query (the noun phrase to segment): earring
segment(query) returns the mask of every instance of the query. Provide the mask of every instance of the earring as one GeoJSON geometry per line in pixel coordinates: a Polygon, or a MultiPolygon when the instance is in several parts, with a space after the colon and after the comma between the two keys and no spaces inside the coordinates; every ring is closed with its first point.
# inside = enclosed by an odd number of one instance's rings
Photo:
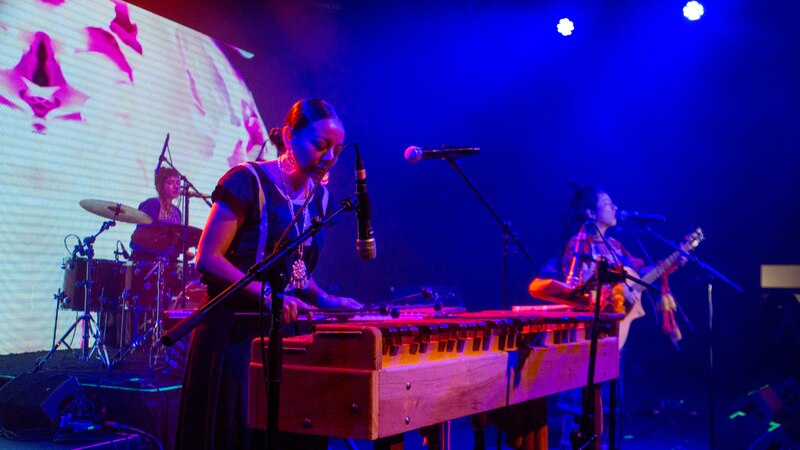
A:
{"type": "Polygon", "coordinates": [[[278,166],[281,171],[286,175],[290,175],[294,174],[297,170],[297,164],[293,156],[289,150],[278,157],[278,166]]]}

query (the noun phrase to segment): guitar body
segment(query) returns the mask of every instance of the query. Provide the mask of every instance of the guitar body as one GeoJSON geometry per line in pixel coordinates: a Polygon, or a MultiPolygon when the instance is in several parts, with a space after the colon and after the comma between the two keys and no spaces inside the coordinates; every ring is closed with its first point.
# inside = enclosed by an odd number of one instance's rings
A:
{"type": "MultiPolygon", "coordinates": [[[[624,284],[626,315],[619,323],[619,331],[618,338],[619,348],[622,349],[626,342],[630,330],[631,322],[646,315],[641,303],[641,297],[644,289],[639,285],[627,279],[624,284]]],[[[627,275],[631,277],[640,278],[639,274],[631,268],[626,266],[624,269],[627,275]]]]}

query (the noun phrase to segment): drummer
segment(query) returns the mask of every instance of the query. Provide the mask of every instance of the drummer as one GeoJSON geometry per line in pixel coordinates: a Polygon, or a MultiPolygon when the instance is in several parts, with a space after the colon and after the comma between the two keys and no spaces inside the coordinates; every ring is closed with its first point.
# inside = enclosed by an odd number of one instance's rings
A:
{"type": "MultiPolygon", "coordinates": [[[[180,195],[181,186],[179,173],[175,170],[170,168],[161,168],[155,175],[155,186],[158,196],[146,200],[139,204],[138,209],[149,215],[152,219],[152,225],[137,225],[134,235],[130,245],[132,250],[131,259],[140,260],[153,260],[165,256],[175,260],[180,253],[180,247],[163,248],[159,245],[148,245],[148,241],[156,241],[152,239],[136,239],[137,233],[148,228],[152,229],[159,224],[182,224],[181,210],[173,203],[180,195]]],[[[187,250],[187,257],[193,257],[193,253],[187,250]]]]}

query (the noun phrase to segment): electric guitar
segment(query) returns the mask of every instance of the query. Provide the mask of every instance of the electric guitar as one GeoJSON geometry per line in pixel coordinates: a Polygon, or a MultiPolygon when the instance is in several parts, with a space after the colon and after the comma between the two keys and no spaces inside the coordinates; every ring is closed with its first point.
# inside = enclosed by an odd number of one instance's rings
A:
{"type": "MultiPolygon", "coordinates": [[[[623,347],[627,339],[632,321],[644,316],[645,312],[641,304],[641,296],[645,289],[645,287],[627,279],[624,284],[626,304],[626,316],[619,322],[619,349],[623,347]]],[[[650,284],[659,278],[665,273],[681,262],[682,253],[677,251],[660,261],[646,273],[641,275],[637,274],[632,268],[625,267],[625,271],[630,275],[650,284]]],[[[695,231],[689,234],[684,240],[680,247],[683,252],[689,252],[695,249],[704,238],[702,229],[698,227],[695,231]]]]}

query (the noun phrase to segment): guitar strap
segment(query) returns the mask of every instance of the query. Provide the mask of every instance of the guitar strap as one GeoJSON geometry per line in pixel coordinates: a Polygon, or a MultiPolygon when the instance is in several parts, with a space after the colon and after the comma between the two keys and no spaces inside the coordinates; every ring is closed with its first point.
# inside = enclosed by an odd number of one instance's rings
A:
{"type": "Polygon", "coordinates": [[[672,269],[665,272],[661,277],[661,299],[660,308],[662,315],[662,331],[669,337],[673,344],[677,346],[677,344],[682,338],[681,331],[675,319],[675,312],[677,309],[677,303],[672,295],[671,291],[668,284],[668,275],[675,270],[674,266],[672,269]]]}

